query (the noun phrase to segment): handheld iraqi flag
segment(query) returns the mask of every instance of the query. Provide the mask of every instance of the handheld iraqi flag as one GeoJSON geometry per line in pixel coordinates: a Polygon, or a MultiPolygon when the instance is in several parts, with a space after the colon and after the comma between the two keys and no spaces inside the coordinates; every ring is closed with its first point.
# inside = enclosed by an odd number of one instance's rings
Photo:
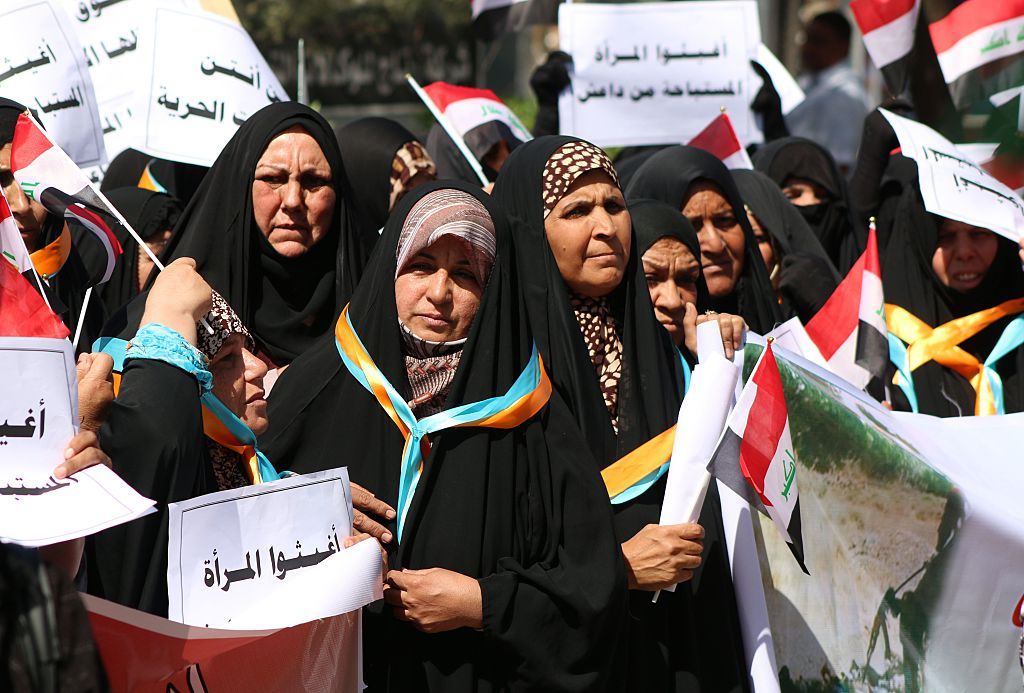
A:
{"type": "Polygon", "coordinates": [[[888,340],[875,225],[872,219],[866,249],[826,303],[806,325],[806,333],[819,349],[830,370],[859,388],[864,388],[873,377],[882,377],[888,360],[888,340]]]}
{"type": "Polygon", "coordinates": [[[723,112],[712,120],[707,127],[689,141],[688,145],[705,150],[713,154],[718,158],[730,169],[753,169],[753,164],[738,137],[727,113],[723,112]]]}
{"type": "MultiPolygon", "coordinates": [[[[39,125],[27,114],[20,114],[16,123],[11,154],[11,170],[24,192],[44,206],[48,212],[64,219],[67,223],[73,242],[89,272],[90,280],[87,287],[109,280],[122,249],[112,229],[119,221],[110,204],[63,150],[51,142],[39,125]]],[[[47,279],[56,272],[46,270],[47,279]]]]}
{"type": "Polygon", "coordinates": [[[955,104],[960,108],[967,107],[975,101],[1024,82],[1024,61],[1013,58],[1024,49],[1024,0],[968,0],[958,6],[944,18],[929,25],[929,30],[942,72],[955,104]]]}
{"type": "Polygon", "coordinates": [[[727,421],[725,430],[708,466],[708,471],[773,521],[805,573],[809,574],[804,559],[797,478],[797,459],[791,436],[787,407],[780,374],[769,340],[727,421]]]}
{"type": "Polygon", "coordinates": [[[0,189],[0,270],[0,336],[67,338],[70,331],[50,308],[40,293],[32,285],[32,281],[37,281],[29,254],[22,239],[5,196],[0,189]]]}
{"type": "Polygon", "coordinates": [[[439,110],[449,121],[476,157],[480,159],[488,152],[480,151],[482,143],[474,132],[477,128],[487,123],[496,122],[505,126],[511,136],[520,142],[529,141],[532,137],[528,130],[514,113],[491,90],[459,86],[443,82],[435,82],[422,88],[439,110]]]}
{"type": "Polygon", "coordinates": [[[484,41],[493,41],[506,32],[517,31],[534,24],[557,24],[557,6],[561,0],[471,0],[472,14],[472,28],[477,39],[484,41]]]}
{"type": "Polygon", "coordinates": [[[891,93],[898,96],[905,90],[910,56],[913,46],[920,9],[920,0],[853,0],[849,5],[863,37],[865,46],[872,60],[881,72],[891,93]]]}

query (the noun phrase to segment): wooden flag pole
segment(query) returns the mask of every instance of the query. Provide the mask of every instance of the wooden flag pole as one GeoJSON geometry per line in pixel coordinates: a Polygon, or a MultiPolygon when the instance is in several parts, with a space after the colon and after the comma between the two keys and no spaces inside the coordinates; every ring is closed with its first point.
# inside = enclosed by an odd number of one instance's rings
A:
{"type": "Polygon", "coordinates": [[[436,105],[411,74],[406,74],[406,80],[437,121],[456,145],[477,176],[482,186],[486,186],[490,184],[479,162],[469,149],[463,138],[455,129],[452,123],[436,105]]]}

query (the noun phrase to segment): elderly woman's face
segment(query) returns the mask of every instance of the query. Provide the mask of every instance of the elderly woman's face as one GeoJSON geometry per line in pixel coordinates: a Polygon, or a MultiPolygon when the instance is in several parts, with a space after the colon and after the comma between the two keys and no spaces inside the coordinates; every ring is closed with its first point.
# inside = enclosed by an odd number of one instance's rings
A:
{"type": "Polygon", "coordinates": [[[745,239],[739,219],[717,185],[706,181],[697,181],[688,188],[682,213],[691,223],[697,232],[700,245],[702,271],[711,297],[722,297],[732,293],[744,267],[745,239]]]}
{"type": "Polygon", "coordinates": [[[263,380],[268,370],[265,363],[244,347],[244,337],[236,332],[224,342],[210,363],[210,371],[213,377],[212,391],[216,397],[258,436],[267,430],[268,424],[265,395],[263,380]]]}
{"type": "Polygon", "coordinates": [[[545,232],[562,279],[572,291],[583,296],[597,298],[611,293],[622,281],[631,250],[631,220],[622,193],[607,173],[598,170],[588,172],[578,178],[545,219],[545,232]]]}
{"type": "Polygon", "coordinates": [[[472,322],[478,310],[483,289],[474,274],[465,242],[451,235],[445,235],[408,260],[397,276],[395,283],[396,307],[400,321],[416,336],[429,341],[446,342],[462,339],[468,336],[472,322]]]}
{"type": "Polygon", "coordinates": [[[316,140],[300,127],[293,127],[279,134],[272,140],[256,165],[252,188],[253,210],[257,225],[277,253],[285,257],[299,257],[328,234],[332,222],[336,198],[330,165],[316,140]]]}
{"type": "Polygon", "coordinates": [[[967,292],[978,287],[984,279],[995,259],[999,242],[997,236],[989,230],[948,219],[943,219],[940,224],[938,239],[932,258],[932,269],[943,285],[960,292],[967,292]]]}
{"type": "Polygon", "coordinates": [[[647,284],[657,320],[665,327],[676,345],[682,345],[684,338],[683,324],[687,302],[696,305],[697,295],[697,283],[700,276],[700,266],[697,259],[688,247],[680,239],[669,237],[661,237],[641,256],[647,284]]]}

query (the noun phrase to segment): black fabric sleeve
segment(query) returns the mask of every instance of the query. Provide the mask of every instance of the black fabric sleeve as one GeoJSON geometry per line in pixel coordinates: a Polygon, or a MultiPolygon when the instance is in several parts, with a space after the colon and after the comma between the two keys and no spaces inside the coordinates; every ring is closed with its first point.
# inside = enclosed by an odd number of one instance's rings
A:
{"type": "Polygon", "coordinates": [[[166,579],[168,534],[167,503],[186,500],[214,489],[214,484],[204,441],[198,383],[193,376],[173,366],[159,361],[138,359],[129,361],[124,370],[118,395],[100,432],[101,446],[111,459],[114,471],[143,496],[157,501],[156,513],[101,532],[87,540],[90,593],[135,608],[162,616],[167,614],[167,592],[166,579]]]}

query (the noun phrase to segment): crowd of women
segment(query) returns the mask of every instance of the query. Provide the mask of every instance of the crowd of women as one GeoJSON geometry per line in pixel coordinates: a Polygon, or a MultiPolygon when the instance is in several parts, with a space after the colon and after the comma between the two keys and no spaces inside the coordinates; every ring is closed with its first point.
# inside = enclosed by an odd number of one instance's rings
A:
{"type": "MultiPolygon", "coordinates": [[[[393,121],[366,118],[334,131],[320,115],[303,105],[277,102],[247,119],[207,172],[128,152],[115,159],[103,185],[110,199],[168,265],[158,273],[129,237],[118,270],[87,317],[96,346],[81,357],[83,427],[56,476],[102,461],[160,508],[158,513],[95,535],[56,556],[86,592],[161,616],[167,613],[167,503],[298,473],[348,466],[361,541],[380,541],[388,566],[383,600],[364,610],[364,675],[370,690],[748,691],[747,669],[716,487],[712,486],[698,524],[658,525],[668,458],[647,459],[641,474],[622,461],[658,455],[654,440],[674,425],[696,357],[696,324],[717,319],[730,356],[748,328],[761,334],[794,315],[807,322],[822,306],[864,248],[868,216],[877,216],[885,299],[928,329],[1024,298],[1017,246],[990,231],[928,214],[921,199],[914,162],[893,152],[892,133],[866,137],[850,189],[826,150],[811,141],[786,136],[755,151],[755,170],[730,171],[710,153],[683,145],[620,153],[618,160],[579,138],[548,135],[522,143],[497,135],[484,144],[494,178],[492,190],[464,180],[438,136],[431,148],[393,121]],[[161,192],[139,188],[139,180],[159,180],[161,192]]],[[[890,406],[943,416],[973,413],[977,391],[963,363],[936,357],[914,371],[915,403],[885,382],[874,384],[890,406]]],[[[31,251],[45,246],[61,229],[8,175],[0,179],[31,251]]],[[[975,323],[958,350],[985,363],[1015,311],[975,323]]],[[[1002,412],[1024,410],[1020,346],[992,364],[1002,379],[1002,412]]],[[[10,142],[10,105],[0,109],[0,143],[10,142]]]]}

